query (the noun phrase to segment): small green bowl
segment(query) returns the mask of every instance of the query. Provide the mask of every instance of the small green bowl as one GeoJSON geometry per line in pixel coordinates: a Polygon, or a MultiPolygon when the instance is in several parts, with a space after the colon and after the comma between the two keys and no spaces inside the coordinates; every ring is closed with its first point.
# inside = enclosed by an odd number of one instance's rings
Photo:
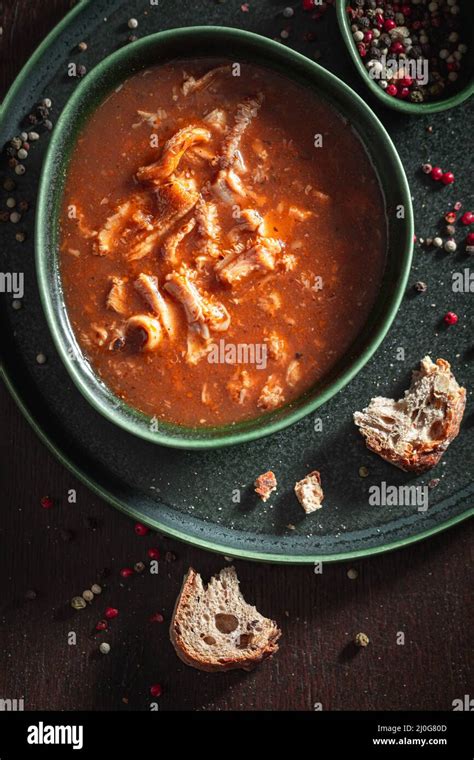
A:
{"type": "Polygon", "coordinates": [[[413,215],[409,188],[401,162],[387,132],[362,99],[340,80],[307,58],[259,35],[244,31],[217,27],[192,27],[163,32],[146,37],[116,52],[101,62],[82,80],[66,105],[55,127],[45,161],[40,184],[36,222],[36,259],[39,288],[46,317],[58,351],[76,386],[96,410],[127,431],[158,444],[188,449],[203,449],[235,444],[265,436],[285,428],[313,411],[339,391],[354,377],[376,351],[394,319],[404,292],[411,264],[413,243],[413,215]],[[80,130],[90,114],[117,85],[135,72],[154,64],[181,57],[204,57],[219,56],[235,60],[247,60],[270,68],[316,91],[349,121],[365,146],[380,180],[390,214],[387,219],[388,249],[386,269],[378,299],[365,326],[351,348],[326,377],[293,403],[254,419],[232,425],[209,428],[191,428],[162,422],[150,426],[151,419],[122,401],[97,376],[78,346],[66,310],[60,275],[59,239],[59,214],[69,160],[80,130]],[[405,210],[405,217],[399,220],[393,210],[402,205],[405,210]]]}
{"type": "Polygon", "coordinates": [[[348,0],[336,0],[337,15],[341,33],[353,62],[362,79],[376,97],[386,106],[400,112],[417,115],[430,114],[450,109],[459,105],[473,95],[474,91],[474,0],[468,0],[463,7],[463,13],[469,17],[470,23],[466,24],[466,30],[469,58],[464,74],[452,89],[453,95],[430,102],[417,104],[405,101],[386,94],[382,88],[370,77],[359,54],[351,29],[351,24],[346,10],[349,4],[348,0]]]}

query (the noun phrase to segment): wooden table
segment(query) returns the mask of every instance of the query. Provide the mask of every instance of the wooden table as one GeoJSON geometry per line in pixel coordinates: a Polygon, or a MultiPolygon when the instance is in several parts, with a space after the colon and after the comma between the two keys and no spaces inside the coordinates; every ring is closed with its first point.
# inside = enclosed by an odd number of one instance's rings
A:
{"type": "MultiPolygon", "coordinates": [[[[465,523],[413,547],[349,565],[325,565],[322,574],[315,574],[312,567],[290,568],[236,562],[244,593],[262,612],[277,619],[283,630],[280,653],[254,673],[202,674],[185,667],[176,657],[168,639],[167,626],[183,573],[191,564],[206,577],[221,568],[225,559],[157,536],[136,537],[132,522],[98,499],[70,475],[37,439],[5,390],[0,388],[3,478],[0,528],[0,632],[1,644],[0,697],[25,698],[25,709],[90,710],[148,710],[150,705],[149,686],[160,682],[164,690],[159,702],[161,710],[313,710],[319,703],[324,710],[451,710],[453,700],[468,695],[473,676],[470,671],[468,607],[472,588],[469,576],[474,527],[465,523]],[[159,546],[163,556],[158,576],[145,573],[123,582],[118,570],[145,558],[149,546],[159,546]],[[98,580],[104,592],[87,610],[74,611],[69,600],[98,580]],[[106,637],[93,631],[108,604],[121,611],[106,637]],[[367,632],[371,645],[358,651],[350,642],[357,632],[367,632]],[[112,647],[107,657],[98,653],[99,641],[106,639],[112,647]],[[52,509],[42,509],[39,499],[48,494],[55,500],[52,509]],[[163,624],[148,620],[155,611],[164,614],[163,624]],[[71,488],[77,493],[76,504],[67,500],[71,488]],[[350,566],[359,572],[356,580],[347,576],[350,566]],[[174,553],[175,560],[164,561],[166,551],[174,553]]],[[[10,0],[0,4],[0,92],[1,96],[33,49],[73,4],[68,0],[10,0]]]]}

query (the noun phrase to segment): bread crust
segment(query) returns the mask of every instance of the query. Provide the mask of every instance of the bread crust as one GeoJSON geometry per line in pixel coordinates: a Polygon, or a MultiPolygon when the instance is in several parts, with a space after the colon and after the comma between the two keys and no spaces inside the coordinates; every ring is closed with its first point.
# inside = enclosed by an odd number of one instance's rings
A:
{"type": "Polygon", "coordinates": [[[384,447],[382,441],[361,426],[360,431],[364,437],[367,447],[385,460],[396,466],[404,471],[419,474],[423,473],[437,465],[447,448],[459,432],[466,404],[466,388],[459,387],[450,369],[450,365],[445,359],[437,359],[435,366],[436,372],[449,374],[450,389],[446,396],[446,412],[444,417],[442,430],[436,439],[423,442],[418,448],[408,444],[403,455],[389,447],[384,447]]]}
{"type": "Polygon", "coordinates": [[[281,632],[274,621],[271,621],[272,628],[265,647],[258,650],[244,652],[242,657],[216,661],[195,656],[188,647],[180,629],[180,617],[184,609],[190,605],[196,592],[196,582],[199,575],[191,566],[184,578],[181,590],[176,601],[169,629],[170,639],[179,658],[186,664],[199,670],[207,672],[224,672],[235,669],[242,669],[248,671],[253,670],[258,664],[278,651],[278,646],[277,642],[281,635],[281,632]]]}

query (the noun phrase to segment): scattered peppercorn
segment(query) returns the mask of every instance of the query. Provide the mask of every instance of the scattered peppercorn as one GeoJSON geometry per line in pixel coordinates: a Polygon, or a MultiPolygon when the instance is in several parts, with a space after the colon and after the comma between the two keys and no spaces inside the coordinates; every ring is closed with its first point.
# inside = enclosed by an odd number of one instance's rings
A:
{"type": "Polygon", "coordinates": [[[414,286],[415,290],[419,293],[422,293],[426,292],[428,287],[426,283],[422,281],[417,281],[414,286]]]}
{"type": "Polygon", "coordinates": [[[433,180],[438,181],[442,179],[443,173],[442,169],[440,167],[434,166],[436,167],[432,167],[430,174],[433,180]]]}
{"type": "Polygon", "coordinates": [[[350,568],[347,572],[347,577],[352,580],[357,579],[358,577],[358,572],[356,569],[352,568],[350,568]]]}
{"type": "Polygon", "coordinates": [[[432,478],[428,483],[428,488],[432,489],[436,488],[439,484],[440,482],[440,478],[432,478]]]}
{"type": "Polygon", "coordinates": [[[91,591],[92,591],[94,595],[99,595],[102,593],[102,589],[100,585],[96,584],[93,584],[91,587],[91,591]]]}
{"type": "Polygon", "coordinates": [[[77,46],[79,51],[82,52],[86,51],[88,47],[87,43],[85,41],[81,41],[77,46]]]}
{"type": "Polygon", "coordinates": [[[164,618],[162,614],[160,613],[154,613],[154,614],[150,616],[149,620],[152,622],[162,623],[164,620],[164,618]]]}
{"type": "Polygon", "coordinates": [[[446,213],[444,217],[445,221],[449,224],[453,224],[456,220],[456,214],[454,211],[450,211],[446,213]]]}
{"type": "Polygon", "coordinates": [[[364,633],[358,633],[355,637],[354,641],[357,647],[367,647],[370,641],[368,636],[364,633]]]}
{"type": "Polygon", "coordinates": [[[133,569],[129,568],[130,567],[125,567],[120,570],[120,576],[123,578],[127,578],[131,577],[134,573],[133,569]]]}
{"type": "Polygon", "coordinates": [[[147,554],[150,559],[155,560],[159,560],[160,558],[160,551],[156,548],[153,547],[148,549],[147,554]]]}
{"type": "Polygon", "coordinates": [[[82,593],[82,597],[83,597],[85,601],[91,603],[94,599],[94,595],[93,593],[89,588],[82,593]]]}
{"type": "Polygon", "coordinates": [[[3,189],[7,191],[8,192],[14,190],[16,185],[15,184],[14,180],[8,177],[4,179],[3,185],[3,189]]]}
{"type": "Polygon", "coordinates": [[[426,163],[422,165],[422,171],[426,174],[430,174],[432,170],[433,167],[432,166],[430,163],[426,163]]]}
{"type": "Polygon", "coordinates": [[[99,647],[99,649],[100,653],[105,654],[105,655],[109,653],[111,649],[110,645],[106,642],[102,642],[99,647]]]}
{"type": "Polygon", "coordinates": [[[71,601],[71,605],[74,609],[78,610],[83,609],[86,607],[86,602],[83,598],[82,596],[75,596],[71,601]]]}
{"type": "Polygon", "coordinates": [[[29,589],[25,594],[25,599],[32,601],[37,598],[37,593],[35,590],[31,589],[29,589]]]}
{"type": "Polygon", "coordinates": [[[137,573],[143,573],[146,568],[145,564],[143,562],[139,561],[140,562],[135,563],[134,567],[134,571],[137,573]]]}
{"type": "Polygon", "coordinates": [[[454,183],[455,179],[454,174],[449,171],[442,174],[441,180],[444,185],[448,185],[454,183]]]}
{"type": "Polygon", "coordinates": [[[369,473],[368,467],[362,466],[359,468],[359,476],[363,478],[364,478],[368,477],[369,473]]]}
{"type": "Polygon", "coordinates": [[[118,609],[110,607],[107,607],[105,611],[105,617],[108,619],[113,619],[117,617],[119,613],[118,609]]]}
{"type": "Polygon", "coordinates": [[[467,211],[462,215],[461,219],[461,223],[466,226],[470,225],[470,224],[474,223],[474,213],[471,211],[467,211]]]}
{"type": "Polygon", "coordinates": [[[87,68],[82,64],[81,64],[76,68],[77,77],[82,78],[86,75],[87,71],[87,68]]]}
{"type": "Polygon", "coordinates": [[[151,696],[156,698],[161,696],[162,694],[162,687],[159,683],[154,685],[150,687],[150,692],[151,696]]]}
{"type": "Polygon", "coordinates": [[[52,508],[54,504],[53,499],[49,496],[43,496],[40,501],[41,507],[44,509],[48,509],[52,508]]]}
{"type": "Polygon", "coordinates": [[[449,253],[452,253],[456,251],[457,247],[456,243],[453,239],[449,239],[445,242],[444,246],[444,250],[449,253]]]}
{"type": "Polygon", "coordinates": [[[443,243],[442,239],[438,236],[436,236],[433,240],[433,245],[438,248],[442,247],[443,243]]]}
{"type": "Polygon", "coordinates": [[[444,318],[443,318],[446,325],[451,326],[457,324],[458,320],[458,316],[453,312],[450,311],[445,314],[444,318]]]}
{"type": "Polygon", "coordinates": [[[99,631],[107,630],[108,628],[108,624],[107,620],[99,620],[96,625],[96,630],[99,631]]]}
{"type": "Polygon", "coordinates": [[[134,529],[136,534],[140,536],[144,536],[148,534],[149,530],[150,529],[141,523],[136,523],[134,529]]]}
{"type": "Polygon", "coordinates": [[[130,18],[128,21],[128,28],[131,29],[136,29],[138,26],[138,20],[134,18],[130,18]]]}

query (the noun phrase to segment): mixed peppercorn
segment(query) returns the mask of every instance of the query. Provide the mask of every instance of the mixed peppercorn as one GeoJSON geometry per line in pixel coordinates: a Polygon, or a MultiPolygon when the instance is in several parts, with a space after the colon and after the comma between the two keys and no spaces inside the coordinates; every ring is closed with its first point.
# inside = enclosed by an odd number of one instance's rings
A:
{"type": "Polygon", "coordinates": [[[351,23],[351,29],[358,51],[371,78],[390,96],[416,103],[437,99],[444,94],[445,89],[457,82],[464,57],[468,49],[462,40],[460,30],[462,25],[458,0],[406,0],[402,2],[386,2],[382,0],[351,0],[347,10],[351,23]]]}

